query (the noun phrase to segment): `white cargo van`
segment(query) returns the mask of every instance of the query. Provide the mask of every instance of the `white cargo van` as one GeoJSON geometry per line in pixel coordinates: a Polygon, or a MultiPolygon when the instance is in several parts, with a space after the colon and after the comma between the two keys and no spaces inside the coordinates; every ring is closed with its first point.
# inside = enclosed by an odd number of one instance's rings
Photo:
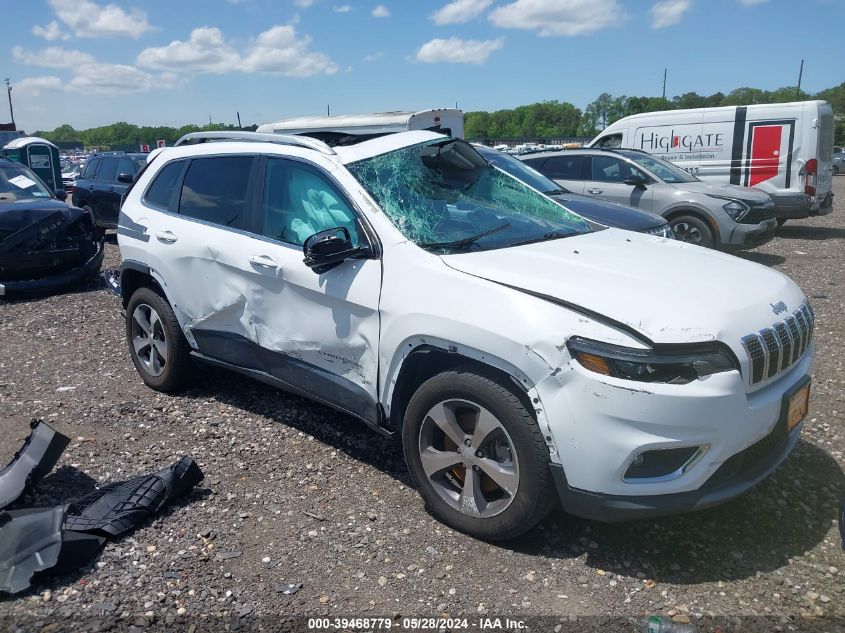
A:
{"type": "Polygon", "coordinates": [[[677,164],[683,169],[705,181],[756,187],[770,194],[776,204],[778,221],[782,224],[786,219],[828,214],[832,211],[832,160],[834,120],[831,106],[822,100],[789,103],[705,108],[645,113],[626,117],[607,127],[590,143],[589,147],[620,147],[647,151],[677,164]]]}
{"type": "Polygon", "coordinates": [[[397,132],[423,130],[438,132],[456,138],[464,138],[464,112],[456,109],[431,109],[416,112],[406,111],[395,111],[382,113],[293,118],[260,125],[256,131],[262,133],[305,135],[323,140],[331,145],[344,144],[342,139],[346,137],[355,137],[355,142],[359,142],[363,138],[373,138],[397,132]]]}

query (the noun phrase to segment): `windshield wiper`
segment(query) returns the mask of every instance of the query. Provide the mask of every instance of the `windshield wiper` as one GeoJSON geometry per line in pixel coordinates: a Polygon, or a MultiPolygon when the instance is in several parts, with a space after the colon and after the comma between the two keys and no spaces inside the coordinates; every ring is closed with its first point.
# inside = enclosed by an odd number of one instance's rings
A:
{"type": "Polygon", "coordinates": [[[511,244],[510,246],[517,246],[524,245],[557,239],[563,238],[578,234],[561,230],[548,232],[540,236],[511,244]]]}
{"type": "Polygon", "coordinates": [[[444,242],[423,243],[418,246],[428,249],[443,248],[461,248],[472,244],[485,237],[503,230],[509,227],[511,223],[507,222],[503,224],[478,234],[452,241],[444,242]]]}

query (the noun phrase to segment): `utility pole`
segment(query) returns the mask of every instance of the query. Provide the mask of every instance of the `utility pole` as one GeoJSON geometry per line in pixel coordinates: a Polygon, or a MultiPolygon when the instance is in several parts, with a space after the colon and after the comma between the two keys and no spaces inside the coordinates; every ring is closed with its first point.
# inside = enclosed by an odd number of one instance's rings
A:
{"type": "Polygon", "coordinates": [[[242,128],[243,130],[240,115],[238,110],[236,113],[237,114],[238,126],[241,130],[242,128]]]}
{"type": "Polygon", "coordinates": [[[804,60],[802,58],[800,66],[798,82],[796,92],[796,101],[801,101],[800,95],[801,85],[803,73],[804,60]]]}
{"type": "Polygon", "coordinates": [[[664,107],[665,107],[666,103],[666,88],[667,72],[668,68],[664,68],[663,86],[662,95],[662,99],[664,107]]]}
{"type": "Polygon", "coordinates": [[[12,93],[12,87],[10,83],[10,79],[6,77],[5,81],[7,89],[9,105],[10,110],[11,122],[14,128],[15,127],[15,123],[13,109],[11,93],[12,93]]]}
{"type": "Polygon", "coordinates": [[[330,111],[330,104],[327,104],[327,116],[331,116],[330,111]]]}

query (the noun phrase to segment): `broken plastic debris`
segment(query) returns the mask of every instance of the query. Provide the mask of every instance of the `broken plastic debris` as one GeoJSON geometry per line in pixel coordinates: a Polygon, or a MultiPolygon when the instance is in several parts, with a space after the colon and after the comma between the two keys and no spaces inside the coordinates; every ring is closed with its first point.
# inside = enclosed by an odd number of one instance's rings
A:
{"type": "Polygon", "coordinates": [[[0,592],[17,593],[29,587],[33,575],[37,572],[51,568],[57,563],[62,546],[62,527],[65,510],[65,505],[53,508],[20,510],[9,512],[0,512],[0,592]]]}
{"type": "Polygon", "coordinates": [[[140,476],[126,481],[105,486],[75,502],[69,508],[65,522],[65,529],[100,534],[113,537],[120,536],[133,529],[158,512],[168,504],[192,488],[204,478],[203,474],[192,458],[186,456],[174,464],[153,474],[140,476]]]}
{"type": "Polygon", "coordinates": [[[64,450],[70,442],[69,438],[57,432],[41,420],[33,420],[30,424],[32,431],[12,460],[0,473],[0,510],[14,502],[52,470],[64,450]]]}
{"type": "Polygon", "coordinates": [[[282,593],[286,595],[292,595],[299,591],[303,587],[303,583],[296,583],[294,584],[282,585],[276,588],[276,593],[282,593]]]}

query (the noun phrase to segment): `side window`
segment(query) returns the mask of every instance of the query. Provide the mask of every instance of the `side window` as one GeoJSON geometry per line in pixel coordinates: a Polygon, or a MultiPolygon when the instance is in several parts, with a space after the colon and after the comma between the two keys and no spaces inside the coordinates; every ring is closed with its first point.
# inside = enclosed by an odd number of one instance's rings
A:
{"type": "Polygon", "coordinates": [[[192,160],[185,175],[181,191],[179,206],[179,214],[186,216],[225,226],[246,230],[250,229],[248,190],[254,162],[253,156],[226,156],[192,160]]]}
{"type": "Polygon", "coordinates": [[[177,186],[184,167],[185,161],[177,161],[165,165],[159,172],[148,189],[144,197],[144,201],[148,204],[164,210],[168,210],[174,189],[177,186]]]}
{"type": "Polygon", "coordinates": [[[114,158],[103,158],[101,164],[97,177],[98,180],[112,182],[116,180],[118,159],[114,158]]]}
{"type": "Polygon", "coordinates": [[[584,172],[585,157],[578,155],[565,155],[550,157],[543,166],[543,172],[547,177],[555,179],[584,180],[586,176],[584,172]]]}
{"type": "Polygon", "coordinates": [[[640,175],[641,173],[626,162],[614,156],[592,156],[592,180],[603,182],[622,182],[631,175],[640,175]]]}
{"type": "Polygon", "coordinates": [[[300,162],[282,159],[269,159],[266,169],[262,207],[264,236],[277,240],[300,246],[312,235],[323,230],[344,226],[349,232],[353,244],[357,245],[359,240],[355,214],[334,184],[317,169],[300,162]]]}
{"type": "Polygon", "coordinates": [[[124,174],[125,173],[134,176],[136,172],[135,163],[130,159],[126,158],[122,158],[118,161],[116,175],[124,174]]]}
{"type": "Polygon", "coordinates": [[[622,143],[622,134],[613,134],[602,137],[598,140],[594,147],[606,148],[617,148],[621,147],[622,143]]]}
{"type": "Polygon", "coordinates": [[[545,175],[544,165],[547,160],[546,158],[529,158],[522,161],[534,169],[545,175]]]}
{"type": "Polygon", "coordinates": [[[100,159],[92,159],[87,162],[83,172],[80,178],[87,179],[91,179],[95,177],[98,167],[100,163],[100,159]]]}

